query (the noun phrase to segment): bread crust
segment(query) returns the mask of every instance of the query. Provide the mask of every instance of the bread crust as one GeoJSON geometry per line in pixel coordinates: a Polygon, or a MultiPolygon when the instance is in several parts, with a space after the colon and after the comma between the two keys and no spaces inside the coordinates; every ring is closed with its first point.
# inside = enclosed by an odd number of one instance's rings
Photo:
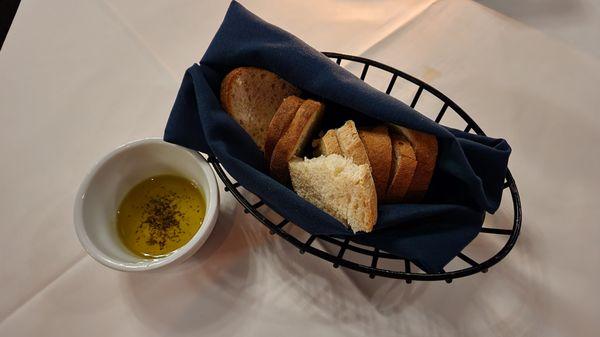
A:
{"type": "Polygon", "coordinates": [[[389,134],[388,129],[385,125],[381,125],[368,129],[362,129],[358,131],[360,138],[364,145],[371,167],[373,177],[377,193],[378,199],[382,200],[385,196],[387,190],[388,182],[390,178],[390,171],[392,167],[392,147],[391,138],[389,134]]]}
{"type": "Polygon", "coordinates": [[[391,140],[393,152],[393,165],[390,174],[389,181],[390,181],[384,200],[386,202],[397,202],[402,201],[406,194],[413,179],[417,165],[417,161],[413,147],[407,139],[400,134],[391,134],[391,140]]]}
{"type": "Polygon", "coordinates": [[[299,155],[302,150],[308,142],[320,121],[324,108],[323,104],[313,100],[307,99],[301,104],[288,128],[276,144],[271,157],[270,166],[270,170],[271,174],[274,178],[282,183],[287,183],[289,180],[289,161],[295,156],[299,155]]]}
{"type": "Polygon", "coordinates": [[[364,225],[359,228],[354,229],[354,232],[362,231],[365,232],[371,232],[373,228],[377,221],[378,211],[378,200],[375,183],[372,174],[368,174],[365,178],[366,180],[363,186],[366,188],[369,195],[369,199],[367,201],[366,208],[365,212],[367,219],[364,225]]]}
{"type": "Polygon", "coordinates": [[[331,129],[326,132],[320,139],[317,139],[315,143],[316,147],[315,152],[315,156],[336,154],[343,155],[342,151],[339,144],[335,130],[331,129]]]}
{"type": "Polygon", "coordinates": [[[360,165],[365,164],[370,167],[370,164],[365,147],[359,136],[358,131],[353,120],[347,120],[344,125],[336,130],[336,132],[339,144],[344,156],[352,159],[354,163],[360,165]]]}
{"type": "Polygon", "coordinates": [[[274,114],[284,98],[291,95],[300,95],[300,90],[273,73],[263,69],[252,67],[239,67],[229,72],[221,82],[220,99],[223,109],[249,134],[260,149],[264,150],[268,126],[274,114]]]}
{"type": "Polygon", "coordinates": [[[298,109],[304,100],[296,96],[289,96],[284,99],[270,122],[268,127],[266,140],[264,148],[265,157],[269,163],[270,161],[272,153],[278,141],[283,135],[291,123],[298,109]]]}
{"type": "Polygon", "coordinates": [[[417,163],[416,169],[403,201],[408,202],[421,202],[428,190],[435,169],[438,153],[438,143],[437,138],[433,135],[403,127],[397,126],[397,130],[410,142],[414,150],[417,163]]]}

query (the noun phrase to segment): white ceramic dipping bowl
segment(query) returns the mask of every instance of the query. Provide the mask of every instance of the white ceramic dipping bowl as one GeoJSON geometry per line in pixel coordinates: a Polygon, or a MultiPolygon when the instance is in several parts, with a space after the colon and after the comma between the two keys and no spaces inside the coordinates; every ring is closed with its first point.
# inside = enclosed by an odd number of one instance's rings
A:
{"type": "Polygon", "coordinates": [[[142,271],[156,269],[177,262],[181,262],[195,253],[208,238],[218,217],[219,201],[219,192],[215,176],[208,162],[197,152],[157,139],[144,139],[125,144],[114,150],[98,162],[87,175],[81,185],[77,194],[74,209],[74,224],[77,235],[83,247],[89,255],[102,264],[111,268],[122,271],[142,271]],[[200,189],[206,202],[206,211],[204,221],[196,233],[187,244],[164,257],[152,259],[142,258],[129,251],[122,242],[117,232],[116,221],[117,210],[123,198],[137,184],[150,177],[164,174],[171,174],[185,178],[195,183],[200,189]]]}

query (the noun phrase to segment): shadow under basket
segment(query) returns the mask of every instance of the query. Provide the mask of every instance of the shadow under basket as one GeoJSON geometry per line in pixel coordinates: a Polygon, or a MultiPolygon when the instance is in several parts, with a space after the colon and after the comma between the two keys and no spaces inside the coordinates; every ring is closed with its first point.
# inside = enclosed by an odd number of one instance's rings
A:
{"type": "MultiPolygon", "coordinates": [[[[515,245],[521,228],[522,214],[520,199],[516,184],[509,169],[505,178],[504,189],[509,188],[512,205],[512,226],[508,229],[509,223],[503,228],[482,226],[478,238],[483,235],[501,236],[507,239],[498,251],[496,246],[492,256],[482,261],[477,261],[466,254],[473,241],[453,260],[458,260],[460,267],[438,273],[426,273],[417,268],[410,260],[370,247],[360,245],[349,239],[342,239],[329,236],[313,235],[285,219],[278,221],[273,221],[266,217],[266,207],[262,201],[250,202],[242,193],[240,184],[231,180],[215,157],[210,155],[209,161],[224,184],[226,192],[230,192],[244,208],[244,212],[252,215],[269,229],[271,234],[276,234],[299,249],[300,254],[309,253],[329,262],[336,268],[341,266],[367,274],[371,278],[377,276],[404,280],[408,283],[414,281],[445,281],[450,284],[454,279],[480,273],[485,273],[507,255],[515,245]],[[320,248],[313,244],[318,240],[322,243],[320,248]],[[349,255],[361,257],[349,259],[349,255]]],[[[387,65],[365,58],[330,52],[324,52],[326,56],[334,60],[340,67],[343,60],[346,68],[360,71],[360,78],[364,81],[370,69],[376,69],[377,74],[384,77],[386,86],[385,94],[391,94],[396,84],[402,80],[404,91],[411,94],[405,103],[415,108],[421,99],[427,94],[429,105],[439,106],[433,114],[436,123],[456,127],[441,121],[451,121],[465,124],[464,131],[485,135],[482,130],[463,109],[442,93],[428,84],[414,77],[387,65]]],[[[447,267],[458,264],[451,262],[447,267]]]]}

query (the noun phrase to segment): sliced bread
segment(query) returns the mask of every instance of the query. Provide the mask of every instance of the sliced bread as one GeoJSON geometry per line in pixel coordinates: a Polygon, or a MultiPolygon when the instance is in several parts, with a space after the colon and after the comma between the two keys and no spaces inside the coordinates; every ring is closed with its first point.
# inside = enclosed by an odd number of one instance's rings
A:
{"type": "Polygon", "coordinates": [[[336,130],[337,138],[341,149],[344,156],[352,159],[354,163],[360,165],[365,164],[370,167],[370,164],[365,147],[360,138],[354,122],[351,120],[347,120],[345,124],[336,130]]]}
{"type": "Polygon", "coordinates": [[[392,144],[388,129],[385,125],[381,125],[368,129],[364,129],[357,131],[364,146],[371,166],[373,177],[379,200],[382,200],[385,196],[390,176],[390,172],[392,165],[392,144]]]}
{"type": "Polygon", "coordinates": [[[400,134],[391,134],[392,154],[392,165],[386,194],[384,200],[386,202],[397,202],[402,201],[405,196],[413,178],[417,165],[417,160],[412,146],[406,138],[400,134]]]}
{"type": "Polygon", "coordinates": [[[271,157],[270,164],[270,171],[272,176],[279,181],[286,184],[289,180],[288,162],[295,156],[299,155],[312,136],[322,116],[324,108],[323,104],[313,100],[307,99],[301,104],[288,128],[276,144],[271,157]]]}
{"type": "Polygon", "coordinates": [[[264,150],[268,126],[273,116],[285,97],[300,94],[300,90],[273,73],[263,69],[252,67],[239,67],[228,73],[221,83],[220,96],[221,103],[225,111],[249,134],[260,149],[264,150]]]}
{"type": "Polygon", "coordinates": [[[292,121],[298,109],[304,100],[296,96],[289,96],[284,99],[269,123],[264,149],[265,157],[269,163],[274,148],[276,144],[288,128],[292,121]]]}
{"type": "Polygon", "coordinates": [[[342,151],[337,138],[336,131],[332,129],[327,131],[322,137],[318,139],[313,143],[313,147],[315,147],[315,156],[335,154],[343,155],[342,151]]]}
{"type": "Polygon", "coordinates": [[[303,159],[296,158],[289,163],[289,167],[293,189],[297,194],[350,227],[353,232],[370,232],[377,221],[377,199],[375,187],[368,165],[357,165],[351,159],[335,154],[327,156],[322,156],[310,159],[303,159]]]}
{"type": "Polygon", "coordinates": [[[405,202],[418,202],[422,200],[428,189],[435,169],[438,152],[438,142],[436,136],[403,127],[395,127],[410,143],[414,149],[417,165],[410,185],[404,198],[405,202]]]}

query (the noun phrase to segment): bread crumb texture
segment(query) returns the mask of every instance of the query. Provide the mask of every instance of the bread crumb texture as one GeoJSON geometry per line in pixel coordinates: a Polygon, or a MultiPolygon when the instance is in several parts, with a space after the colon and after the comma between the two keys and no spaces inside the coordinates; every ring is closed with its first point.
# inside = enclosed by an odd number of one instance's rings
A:
{"type": "Polygon", "coordinates": [[[290,162],[290,173],[293,189],[302,197],[350,227],[355,232],[370,232],[375,224],[377,216],[377,206],[374,183],[368,165],[357,165],[352,160],[336,154],[301,160],[296,158],[290,162]]]}

